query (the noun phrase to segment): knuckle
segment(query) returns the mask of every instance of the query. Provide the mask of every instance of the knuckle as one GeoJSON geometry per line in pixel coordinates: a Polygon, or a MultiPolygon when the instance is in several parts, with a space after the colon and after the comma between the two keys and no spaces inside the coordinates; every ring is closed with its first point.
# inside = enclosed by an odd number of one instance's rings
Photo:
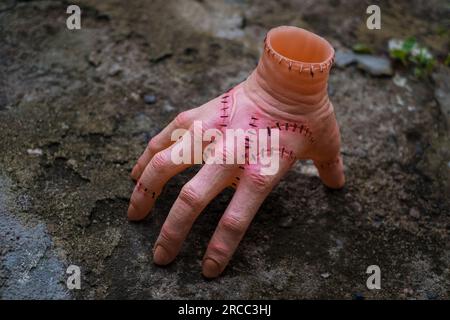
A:
{"type": "Polygon", "coordinates": [[[203,207],[204,205],[204,200],[203,198],[190,183],[186,183],[183,187],[180,192],[179,197],[180,200],[190,207],[195,209],[199,209],[203,207]]]}
{"type": "Polygon", "coordinates": [[[174,120],[176,126],[179,127],[184,127],[188,124],[189,120],[189,115],[188,111],[183,111],[176,116],[174,120]]]}
{"type": "Polygon", "coordinates": [[[226,232],[231,233],[235,235],[240,235],[244,234],[247,228],[247,223],[235,215],[226,215],[221,219],[220,223],[220,227],[226,232]]]}
{"type": "Polygon", "coordinates": [[[149,142],[147,148],[147,150],[151,152],[152,153],[157,153],[158,151],[160,146],[159,145],[156,138],[152,138],[149,142]]]}
{"type": "Polygon", "coordinates": [[[157,243],[161,244],[166,248],[170,248],[170,244],[179,240],[179,232],[176,232],[176,230],[172,229],[166,225],[163,225],[162,229],[161,229],[159,237],[157,243]]]}
{"type": "Polygon", "coordinates": [[[206,256],[213,257],[218,263],[222,265],[226,265],[232,254],[231,250],[217,242],[216,242],[209,244],[208,251],[206,255],[206,256]]]}
{"type": "Polygon", "coordinates": [[[167,166],[168,164],[168,162],[164,152],[160,152],[156,153],[150,162],[151,167],[156,170],[160,170],[167,166]]]}
{"type": "Polygon", "coordinates": [[[262,175],[258,173],[254,172],[248,174],[248,178],[250,182],[253,186],[256,192],[263,192],[268,191],[271,187],[273,183],[273,176],[269,175],[262,175]]]}

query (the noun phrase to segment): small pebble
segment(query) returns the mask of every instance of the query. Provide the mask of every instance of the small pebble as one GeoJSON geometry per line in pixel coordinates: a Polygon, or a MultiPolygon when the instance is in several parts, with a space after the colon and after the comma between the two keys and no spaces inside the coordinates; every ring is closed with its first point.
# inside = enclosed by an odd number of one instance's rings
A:
{"type": "Polygon", "coordinates": [[[426,294],[427,299],[431,300],[435,300],[439,299],[439,295],[433,292],[431,292],[427,291],[426,294]]]}
{"type": "Polygon", "coordinates": [[[30,155],[39,156],[41,156],[43,153],[42,149],[37,148],[35,149],[27,149],[27,153],[30,155]]]}
{"type": "Polygon", "coordinates": [[[115,76],[122,72],[122,68],[116,63],[114,63],[109,70],[108,73],[111,76],[115,76]]]}
{"type": "Polygon", "coordinates": [[[361,293],[354,293],[353,295],[353,299],[356,300],[364,300],[365,298],[363,294],[361,293]]]}
{"type": "Polygon", "coordinates": [[[404,294],[407,295],[413,295],[414,293],[414,291],[410,288],[404,288],[403,291],[404,294]]]}
{"type": "Polygon", "coordinates": [[[284,287],[282,283],[278,282],[274,284],[274,286],[275,290],[280,292],[284,290],[284,287]]]}
{"type": "Polygon", "coordinates": [[[395,74],[395,75],[392,80],[395,85],[399,87],[404,88],[407,86],[407,79],[398,75],[399,74],[395,74]]]}
{"type": "Polygon", "coordinates": [[[411,208],[409,212],[409,215],[412,217],[417,219],[420,218],[420,213],[417,208],[411,208]]]}
{"type": "Polygon", "coordinates": [[[94,51],[89,54],[88,59],[89,63],[96,67],[100,65],[101,61],[98,52],[94,51]]]}
{"type": "Polygon", "coordinates": [[[322,278],[326,279],[330,277],[330,273],[326,272],[328,273],[322,273],[321,276],[322,278]]]}
{"type": "Polygon", "coordinates": [[[358,202],[353,202],[352,205],[352,209],[355,211],[353,212],[360,213],[362,212],[362,207],[360,203],[358,202]]]}
{"type": "Polygon", "coordinates": [[[140,98],[138,94],[134,92],[133,91],[130,95],[133,100],[135,101],[139,101],[140,98]]]}
{"type": "Polygon", "coordinates": [[[163,106],[163,110],[166,112],[172,112],[176,110],[170,103],[165,103],[163,106]]]}
{"type": "Polygon", "coordinates": [[[279,226],[283,228],[288,228],[292,227],[293,219],[291,216],[286,216],[288,217],[283,217],[279,223],[279,226]]]}
{"type": "Polygon", "coordinates": [[[146,94],[145,96],[144,94],[144,102],[147,104],[152,104],[156,103],[156,99],[157,100],[155,95],[150,94],[146,94]]]}
{"type": "Polygon", "coordinates": [[[401,105],[399,106],[404,106],[404,102],[402,98],[398,95],[396,95],[397,104],[401,105]]]}
{"type": "Polygon", "coordinates": [[[72,167],[76,167],[77,165],[77,161],[74,159],[70,159],[66,162],[72,167]]]}

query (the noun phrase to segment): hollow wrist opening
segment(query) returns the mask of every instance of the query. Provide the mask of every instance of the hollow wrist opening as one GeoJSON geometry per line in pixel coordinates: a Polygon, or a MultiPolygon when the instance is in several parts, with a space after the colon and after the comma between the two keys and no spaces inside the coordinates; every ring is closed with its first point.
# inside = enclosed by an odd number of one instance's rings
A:
{"type": "Polygon", "coordinates": [[[273,29],[268,32],[265,41],[265,50],[275,59],[280,63],[286,64],[290,70],[295,69],[301,72],[306,71],[314,72],[319,71],[323,72],[331,67],[334,57],[334,49],[325,39],[311,32],[300,28],[288,26],[282,26],[273,29]]]}

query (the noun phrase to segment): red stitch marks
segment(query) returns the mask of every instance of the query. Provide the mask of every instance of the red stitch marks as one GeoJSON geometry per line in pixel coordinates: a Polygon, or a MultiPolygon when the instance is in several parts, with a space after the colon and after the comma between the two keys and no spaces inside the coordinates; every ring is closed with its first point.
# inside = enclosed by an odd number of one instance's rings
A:
{"type": "MultiPolygon", "coordinates": [[[[232,181],[230,185],[231,187],[236,188],[238,187],[236,186],[238,186],[241,179],[239,176],[235,176],[232,181]]],[[[239,174],[245,170],[245,169],[244,165],[241,165],[237,168],[239,168],[239,173],[237,174],[239,174]]]]}
{"type": "Polygon", "coordinates": [[[283,123],[279,121],[274,121],[270,127],[267,128],[276,128],[280,130],[280,131],[284,131],[297,132],[307,138],[310,142],[310,143],[314,143],[314,139],[312,135],[312,132],[306,124],[285,122],[283,123]]]}
{"type": "MultiPolygon", "coordinates": [[[[280,159],[283,159],[293,163],[297,158],[293,150],[289,149],[285,147],[282,147],[278,148],[270,148],[270,152],[266,149],[262,149],[261,152],[258,152],[257,155],[258,158],[262,156],[263,153],[264,155],[265,156],[273,156],[274,152],[278,152],[279,154],[280,159]]],[[[239,171],[235,177],[234,176],[230,185],[232,187],[236,189],[238,187],[241,180],[240,176],[246,169],[247,166],[251,166],[253,165],[249,163],[248,158],[248,154],[246,154],[246,159],[245,164],[239,165],[238,167],[239,171]]],[[[245,140],[248,141],[248,138],[245,140]]],[[[247,153],[248,149],[246,149],[247,153]]]]}
{"type": "Polygon", "coordinates": [[[257,128],[258,127],[257,122],[260,119],[256,118],[258,117],[252,116],[250,122],[249,121],[249,126],[253,128],[257,128]]]}
{"type": "MultiPolygon", "coordinates": [[[[268,126],[266,127],[269,138],[272,133],[272,129],[277,129],[281,131],[297,132],[305,137],[312,143],[315,141],[313,137],[312,131],[310,129],[306,124],[302,123],[285,122],[281,121],[271,120],[273,121],[268,121],[268,126]]],[[[256,115],[252,115],[249,124],[250,128],[259,128],[260,126],[258,122],[261,120],[263,121],[265,120],[256,115]]]]}
{"type": "Polygon", "coordinates": [[[142,193],[147,196],[149,196],[153,199],[155,198],[156,194],[156,192],[152,191],[150,191],[150,189],[144,185],[139,181],[138,181],[136,186],[136,190],[142,193]]]}
{"type": "Polygon", "coordinates": [[[220,100],[221,108],[220,106],[219,121],[219,126],[222,130],[228,126],[230,113],[232,105],[232,92],[233,88],[231,88],[221,96],[220,100]]]}
{"type": "MultiPolygon", "coordinates": [[[[281,159],[292,161],[296,159],[296,155],[295,155],[294,151],[284,146],[279,146],[281,147],[277,149],[275,148],[271,148],[270,153],[272,154],[277,151],[279,154],[281,159]]],[[[268,151],[263,149],[262,152],[266,152],[268,151]]]]}
{"type": "Polygon", "coordinates": [[[235,176],[233,179],[232,184],[231,182],[231,186],[234,188],[238,188],[236,187],[238,186],[240,181],[240,177],[239,176],[235,176]]]}
{"type": "Polygon", "coordinates": [[[280,157],[283,159],[294,160],[295,158],[294,152],[293,151],[286,148],[287,147],[282,147],[280,153],[280,157]]]}
{"type": "Polygon", "coordinates": [[[291,71],[297,68],[300,75],[304,71],[308,71],[310,75],[313,79],[316,69],[322,73],[327,70],[331,69],[335,59],[335,55],[333,52],[333,56],[328,58],[328,59],[321,63],[304,63],[291,60],[282,56],[278,53],[274,51],[267,41],[267,34],[264,40],[264,51],[268,56],[273,58],[278,64],[282,64],[286,65],[287,69],[291,71]]]}

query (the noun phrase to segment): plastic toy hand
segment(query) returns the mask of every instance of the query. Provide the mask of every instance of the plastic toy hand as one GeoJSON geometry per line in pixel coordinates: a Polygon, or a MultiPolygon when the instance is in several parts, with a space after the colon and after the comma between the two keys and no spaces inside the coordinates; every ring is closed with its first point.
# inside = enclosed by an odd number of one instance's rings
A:
{"type": "MultiPolygon", "coordinates": [[[[227,129],[253,129],[266,132],[268,136],[279,133],[279,143],[272,145],[270,153],[279,155],[279,166],[275,174],[262,175],[260,163],[251,163],[247,154],[245,164],[205,164],[195,176],[183,187],[164,224],[155,245],[153,262],[163,266],[174,260],[194,222],[206,205],[226,187],[231,186],[236,188],[234,196],[226,209],[210,242],[203,260],[203,275],[209,278],[216,277],[224,270],[263,201],[297,159],[312,159],[324,184],[332,188],[341,188],[344,184],[343,164],[340,155],[340,136],[333,109],[327,94],[327,82],[329,70],[333,62],[334,50],[326,40],[308,31],[293,27],[278,27],[268,32],[264,45],[264,51],[257,67],[247,80],[220,96],[197,108],[181,113],[160,133],[151,140],[132,171],[132,178],[138,181],[131,197],[128,213],[129,220],[139,220],[144,218],[152,208],[163,187],[170,178],[192,165],[187,163],[178,164],[173,161],[171,155],[184,139],[173,142],[171,136],[175,129],[185,129],[192,134],[195,120],[202,121],[203,133],[206,129],[217,128],[226,135],[227,129]]],[[[224,156],[231,151],[224,148],[225,141],[216,139],[216,150],[222,150],[224,156]]],[[[246,138],[246,151],[250,142],[259,136],[246,138]]],[[[203,149],[209,144],[203,142],[203,149]]]]}

